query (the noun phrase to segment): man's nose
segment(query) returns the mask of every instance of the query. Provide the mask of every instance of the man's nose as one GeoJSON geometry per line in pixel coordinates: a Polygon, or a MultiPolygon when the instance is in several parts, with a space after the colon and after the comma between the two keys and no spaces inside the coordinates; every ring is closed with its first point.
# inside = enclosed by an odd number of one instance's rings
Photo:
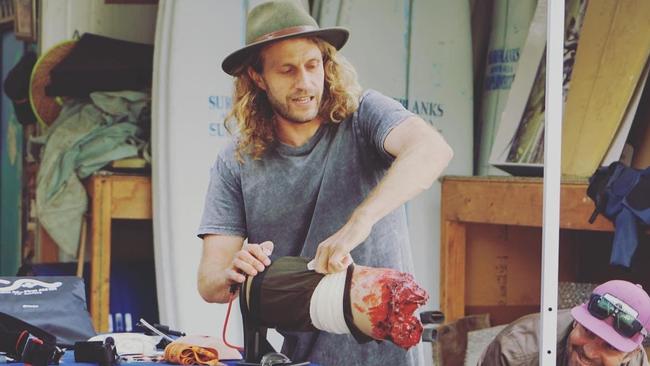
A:
{"type": "Polygon", "coordinates": [[[295,87],[299,89],[306,89],[309,83],[308,73],[306,72],[308,71],[303,68],[301,68],[297,70],[295,78],[295,87]]]}

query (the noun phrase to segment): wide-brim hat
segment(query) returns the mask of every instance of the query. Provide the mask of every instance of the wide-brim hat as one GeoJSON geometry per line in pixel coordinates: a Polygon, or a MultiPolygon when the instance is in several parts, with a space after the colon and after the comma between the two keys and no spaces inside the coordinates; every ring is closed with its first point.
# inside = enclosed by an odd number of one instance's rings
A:
{"type": "Polygon", "coordinates": [[[72,40],[63,42],[56,45],[42,55],[37,61],[32,71],[30,82],[29,97],[31,105],[37,120],[43,128],[52,124],[58,116],[62,108],[56,97],[46,95],[45,88],[51,82],[50,71],[57,65],[67,56],[74,47],[77,41],[72,40]]]}
{"type": "Polygon", "coordinates": [[[249,60],[251,55],[266,45],[274,41],[297,37],[318,37],[328,42],[338,50],[346,43],[349,37],[349,31],[343,27],[335,27],[319,28],[318,24],[309,14],[299,1],[287,0],[267,1],[257,6],[250,11],[247,18],[245,46],[233,52],[222,61],[222,69],[227,73],[234,76],[238,74],[249,60]]]}

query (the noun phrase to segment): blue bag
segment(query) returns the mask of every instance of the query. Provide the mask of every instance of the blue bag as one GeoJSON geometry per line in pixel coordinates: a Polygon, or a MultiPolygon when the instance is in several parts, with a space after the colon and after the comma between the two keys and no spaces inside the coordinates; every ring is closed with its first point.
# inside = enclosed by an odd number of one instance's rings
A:
{"type": "Polygon", "coordinates": [[[610,264],[630,267],[632,259],[638,245],[638,231],[641,225],[650,225],[650,167],[640,170],[628,167],[619,162],[614,162],[608,167],[599,169],[590,179],[590,183],[586,193],[595,202],[595,210],[588,222],[592,223],[598,214],[602,214],[615,224],[615,232],[610,260],[610,264]]]}

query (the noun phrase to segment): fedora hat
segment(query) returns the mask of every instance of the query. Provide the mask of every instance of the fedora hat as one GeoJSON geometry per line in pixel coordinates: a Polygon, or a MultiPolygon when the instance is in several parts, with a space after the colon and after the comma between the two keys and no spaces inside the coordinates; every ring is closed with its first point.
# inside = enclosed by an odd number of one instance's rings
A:
{"type": "Polygon", "coordinates": [[[286,0],[273,0],[261,4],[253,8],[249,13],[247,17],[245,46],[233,52],[222,61],[222,69],[227,73],[234,76],[239,73],[244,65],[251,55],[265,45],[278,40],[296,37],[318,37],[328,42],[338,50],[345,44],[349,36],[349,32],[346,28],[338,27],[319,28],[317,23],[298,1],[286,0]]]}

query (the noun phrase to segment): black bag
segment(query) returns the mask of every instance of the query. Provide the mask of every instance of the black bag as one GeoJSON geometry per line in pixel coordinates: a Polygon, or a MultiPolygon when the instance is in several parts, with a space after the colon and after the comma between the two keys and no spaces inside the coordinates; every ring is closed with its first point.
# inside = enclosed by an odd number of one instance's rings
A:
{"type": "Polygon", "coordinates": [[[96,335],[86,305],[84,281],[78,277],[66,276],[38,276],[36,277],[0,277],[0,312],[10,315],[50,333],[56,337],[59,345],[73,345],[78,341],[84,341],[96,335]]]}
{"type": "Polygon", "coordinates": [[[64,353],[64,351],[58,347],[56,337],[41,329],[21,320],[4,313],[0,312],[0,351],[15,361],[34,366],[45,366],[49,364],[59,365],[59,360],[64,353]]]}
{"type": "Polygon", "coordinates": [[[50,84],[44,89],[47,96],[55,96],[86,97],[93,91],[104,91],[141,90],[151,88],[153,70],[153,45],[144,44],[116,39],[89,33],[84,33],[67,56],[53,68],[50,74],[51,78],[50,84]]]}

